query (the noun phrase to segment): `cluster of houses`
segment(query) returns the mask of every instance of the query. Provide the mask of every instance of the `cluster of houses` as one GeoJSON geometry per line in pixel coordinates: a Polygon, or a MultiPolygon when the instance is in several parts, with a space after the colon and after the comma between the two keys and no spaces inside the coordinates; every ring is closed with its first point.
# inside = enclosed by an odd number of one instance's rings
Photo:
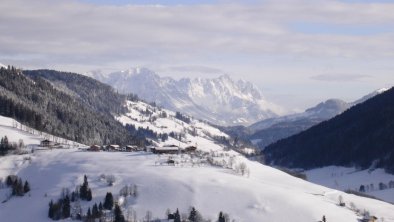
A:
{"type": "MultiPolygon", "coordinates": [[[[153,146],[141,147],[133,145],[122,146],[115,144],[112,144],[103,146],[97,145],[92,145],[86,150],[88,151],[97,152],[101,151],[122,152],[132,152],[143,151],[152,152],[156,154],[171,154],[188,153],[192,153],[196,151],[198,147],[194,146],[188,146],[183,148],[179,146],[175,145],[153,146]]],[[[59,144],[54,142],[47,139],[46,139],[42,141],[41,140],[40,147],[51,148],[55,148],[60,145],[59,144]]]]}
{"type": "Polygon", "coordinates": [[[104,146],[94,145],[91,146],[86,150],[91,151],[97,151],[95,152],[102,151],[123,152],[149,151],[154,153],[157,154],[170,154],[187,153],[191,153],[196,151],[198,147],[194,146],[188,146],[184,148],[174,145],[170,145],[160,146],[162,147],[155,146],[139,147],[134,145],[120,146],[115,144],[111,144],[111,145],[104,146]]]}
{"type": "Polygon", "coordinates": [[[122,148],[121,146],[114,144],[110,144],[112,145],[101,146],[97,145],[93,145],[88,148],[87,150],[90,151],[104,151],[121,152],[133,152],[146,150],[144,148],[132,145],[123,146],[122,148]]]}

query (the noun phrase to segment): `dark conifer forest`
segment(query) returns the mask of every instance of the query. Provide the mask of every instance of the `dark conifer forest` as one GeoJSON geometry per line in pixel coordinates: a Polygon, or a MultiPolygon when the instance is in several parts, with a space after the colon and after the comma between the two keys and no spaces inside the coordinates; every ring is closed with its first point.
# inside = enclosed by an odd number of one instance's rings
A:
{"type": "Polygon", "coordinates": [[[86,144],[107,144],[111,143],[122,144],[131,144],[136,142],[134,137],[110,114],[124,112],[122,104],[125,100],[126,96],[118,94],[110,87],[86,76],[70,73],[64,73],[50,70],[22,71],[12,67],[0,69],[0,115],[14,118],[24,124],[41,131],[86,144]]]}
{"type": "Polygon", "coordinates": [[[279,141],[267,147],[264,151],[268,163],[293,168],[303,168],[307,169],[331,165],[348,166],[354,166],[363,168],[374,167],[381,167],[386,169],[389,173],[394,173],[394,88],[389,90],[347,110],[342,114],[337,116],[330,120],[321,123],[301,133],[279,141]]]}

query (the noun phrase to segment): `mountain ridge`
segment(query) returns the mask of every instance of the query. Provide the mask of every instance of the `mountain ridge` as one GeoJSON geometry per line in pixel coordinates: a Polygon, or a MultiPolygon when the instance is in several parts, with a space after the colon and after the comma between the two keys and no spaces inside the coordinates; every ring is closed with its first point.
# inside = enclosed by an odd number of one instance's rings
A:
{"type": "Polygon", "coordinates": [[[342,113],[351,107],[364,102],[369,99],[386,91],[386,88],[382,88],[372,92],[353,102],[348,102],[338,99],[329,99],[305,110],[303,113],[298,113],[264,120],[251,125],[247,129],[249,132],[249,139],[253,141],[259,148],[263,149],[267,146],[281,139],[294,135],[311,127],[319,123],[330,119],[342,113]]]}
{"type": "Polygon", "coordinates": [[[373,167],[381,167],[386,169],[389,173],[394,173],[394,152],[392,147],[394,147],[394,141],[392,135],[393,130],[394,96],[394,87],[372,98],[354,106],[342,113],[329,120],[320,123],[300,133],[279,141],[263,149],[269,163],[289,167],[304,168],[308,169],[330,165],[347,166],[356,166],[364,168],[373,167]],[[285,155],[289,153],[290,151],[293,155],[285,155]]]}
{"type": "Polygon", "coordinates": [[[144,68],[134,68],[134,69],[106,74],[97,71],[86,74],[110,85],[124,93],[132,93],[136,94],[144,100],[154,102],[163,107],[175,111],[180,111],[204,120],[220,125],[246,125],[255,121],[276,116],[283,111],[280,107],[265,100],[260,90],[251,83],[243,80],[234,81],[227,75],[222,75],[216,78],[202,79],[204,78],[184,78],[177,80],[170,77],[161,77],[151,70],[144,68]]]}

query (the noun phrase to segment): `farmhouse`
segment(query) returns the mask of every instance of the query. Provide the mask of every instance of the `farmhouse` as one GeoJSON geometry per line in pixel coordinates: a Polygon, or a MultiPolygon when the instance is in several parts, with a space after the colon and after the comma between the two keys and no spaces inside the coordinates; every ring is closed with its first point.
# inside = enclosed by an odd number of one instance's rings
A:
{"type": "Polygon", "coordinates": [[[47,139],[46,139],[42,141],[41,140],[40,145],[42,147],[52,147],[56,144],[54,142],[47,139]]]}
{"type": "Polygon", "coordinates": [[[125,151],[130,152],[140,151],[139,147],[134,145],[128,145],[125,147],[125,151]]]}
{"type": "Polygon", "coordinates": [[[92,147],[91,145],[89,149],[88,147],[88,151],[96,151],[94,152],[100,151],[101,147],[98,145],[92,145],[92,147]]]}
{"type": "Polygon", "coordinates": [[[195,152],[197,149],[197,147],[195,146],[189,146],[187,147],[183,150],[187,153],[195,152]]]}
{"type": "Polygon", "coordinates": [[[107,148],[108,151],[120,151],[120,146],[115,144],[110,144],[112,145],[108,145],[107,148]]]}
{"type": "Polygon", "coordinates": [[[180,152],[181,150],[181,148],[175,145],[168,145],[170,146],[159,147],[151,148],[151,151],[156,154],[176,154],[180,152]]]}

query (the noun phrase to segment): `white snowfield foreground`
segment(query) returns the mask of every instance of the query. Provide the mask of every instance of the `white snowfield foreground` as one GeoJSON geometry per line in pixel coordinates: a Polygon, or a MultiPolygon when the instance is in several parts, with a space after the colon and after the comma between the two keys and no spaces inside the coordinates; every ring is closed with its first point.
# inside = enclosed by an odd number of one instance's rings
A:
{"type": "MultiPolygon", "coordinates": [[[[188,214],[190,207],[194,206],[206,218],[216,222],[220,210],[226,213],[237,222],[284,221],[320,221],[325,214],[328,222],[357,222],[361,217],[349,208],[352,204],[361,211],[367,210],[381,221],[394,221],[394,206],[384,202],[348,194],[304,181],[267,166],[246,159],[233,151],[225,152],[220,146],[207,138],[200,128],[214,135],[221,135],[220,131],[198,122],[194,122],[198,136],[186,135],[192,144],[198,143],[198,149],[208,152],[213,149],[218,163],[225,159],[229,164],[230,158],[234,157],[234,165],[245,163],[249,172],[242,176],[231,169],[211,166],[206,161],[191,160],[189,156],[171,156],[177,164],[173,165],[162,164],[170,157],[166,155],[160,156],[143,152],[128,153],[114,152],[88,152],[76,149],[39,150],[32,154],[0,156],[0,179],[10,174],[16,174],[24,180],[28,180],[32,190],[23,197],[14,197],[2,204],[10,192],[9,188],[0,188],[0,221],[14,222],[32,222],[51,221],[48,217],[48,204],[51,199],[55,201],[59,198],[63,187],[72,190],[83,182],[83,175],[87,175],[93,198],[91,202],[81,201],[84,214],[95,203],[103,202],[106,192],[112,192],[116,198],[121,188],[127,185],[138,185],[138,198],[129,198],[122,212],[135,211],[140,222],[145,216],[147,211],[151,211],[154,218],[164,219],[166,210],[170,209],[173,213],[178,207],[180,212],[188,214]],[[115,183],[111,187],[101,178],[102,174],[115,176],[115,183]],[[337,206],[339,196],[343,197],[346,207],[337,206]]],[[[38,144],[42,138],[39,134],[33,135],[13,127],[13,119],[0,117],[0,137],[7,135],[12,143],[22,139],[26,145],[38,144]]],[[[181,130],[189,125],[180,126],[177,120],[171,120],[168,128],[161,130],[181,130]]],[[[156,124],[160,127],[159,123],[167,119],[158,120],[156,124]]],[[[153,129],[153,125],[148,125],[153,129]]]]}
{"type": "MultiPolygon", "coordinates": [[[[103,152],[85,152],[74,149],[38,151],[31,155],[32,161],[23,161],[24,155],[0,157],[0,166],[1,178],[10,173],[16,173],[23,179],[28,180],[31,185],[31,192],[23,197],[14,197],[5,203],[0,204],[1,221],[47,221],[48,204],[51,199],[57,200],[63,187],[74,191],[76,186],[82,183],[83,175],[86,174],[93,193],[93,202],[81,201],[84,212],[96,202],[103,201],[106,192],[112,192],[115,196],[123,186],[135,183],[138,187],[138,197],[129,201],[123,209],[132,208],[137,212],[138,218],[142,219],[148,210],[153,213],[153,218],[165,218],[165,213],[168,208],[174,212],[178,207],[181,213],[186,213],[192,205],[207,219],[216,221],[218,213],[222,211],[228,213],[233,220],[249,222],[254,221],[319,221],[325,214],[327,221],[344,222],[357,222],[360,217],[347,207],[343,207],[338,206],[338,198],[341,194],[344,201],[348,207],[351,201],[360,211],[366,209],[373,215],[386,221],[394,221],[394,206],[388,203],[347,194],[295,178],[273,168],[249,161],[238,155],[237,161],[245,162],[250,170],[250,177],[242,176],[229,169],[204,165],[193,167],[189,165],[179,166],[157,165],[158,155],[142,152],[133,153],[103,152]],[[101,174],[113,174],[117,180],[113,186],[109,186],[99,178],[101,174]]],[[[5,196],[5,189],[0,189],[0,197],[5,196]]]]}

